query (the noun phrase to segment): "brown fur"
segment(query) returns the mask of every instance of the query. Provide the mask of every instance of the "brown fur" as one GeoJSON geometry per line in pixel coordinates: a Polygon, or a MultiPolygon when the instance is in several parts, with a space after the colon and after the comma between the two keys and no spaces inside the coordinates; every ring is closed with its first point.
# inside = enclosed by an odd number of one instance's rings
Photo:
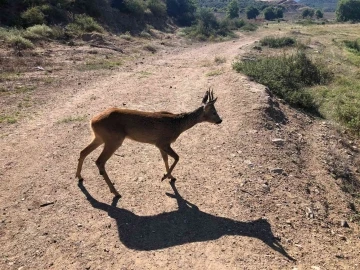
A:
{"type": "Polygon", "coordinates": [[[105,170],[105,163],[121,145],[125,138],[128,138],[138,142],[152,144],[159,148],[164,161],[167,173],[162,179],[175,179],[171,174],[179,159],[179,157],[171,147],[170,144],[174,142],[179,136],[183,132],[198,123],[206,121],[213,123],[221,123],[221,119],[218,115],[214,106],[216,99],[213,98],[213,94],[207,91],[203,101],[203,105],[194,111],[189,113],[175,114],[163,111],[159,112],[145,112],[133,110],[114,108],[108,109],[96,116],[91,121],[91,125],[94,135],[94,139],[86,148],[81,151],[76,176],[80,181],[82,180],[81,173],[83,161],[92,151],[102,144],[104,144],[104,148],[96,162],[100,172],[113,194],[119,197],[119,194],[114,187],[105,170]],[[174,159],[174,163],[169,168],[168,159],[169,154],[174,159]],[[207,98],[210,98],[207,104],[207,98]]]}

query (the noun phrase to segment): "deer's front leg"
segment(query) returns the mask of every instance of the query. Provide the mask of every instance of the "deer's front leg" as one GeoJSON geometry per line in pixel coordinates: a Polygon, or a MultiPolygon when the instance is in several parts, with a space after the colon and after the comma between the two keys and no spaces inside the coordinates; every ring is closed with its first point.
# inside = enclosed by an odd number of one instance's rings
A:
{"type": "Polygon", "coordinates": [[[158,147],[160,150],[162,157],[164,161],[167,173],[163,176],[162,181],[167,178],[171,179],[172,180],[176,180],[176,178],[171,175],[172,172],[174,168],[179,160],[179,157],[175,152],[170,146],[171,145],[167,145],[163,146],[158,146],[158,147]],[[168,159],[168,155],[169,155],[174,158],[174,162],[169,169],[168,159]]]}

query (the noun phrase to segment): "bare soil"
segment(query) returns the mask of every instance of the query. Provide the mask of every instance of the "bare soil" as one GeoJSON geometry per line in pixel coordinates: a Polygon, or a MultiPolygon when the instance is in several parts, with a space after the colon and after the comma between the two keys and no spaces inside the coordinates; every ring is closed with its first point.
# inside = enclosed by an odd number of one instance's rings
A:
{"type": "MultiPolygon", "coordinates": [[[[48,84],[39,84],[35,94],[31,95],[32,105],[21,113],[22,117],[14,124],[0,123],[0,210],[0,269],[296,269],[359,269],[360,247],[359,223],[351,219],[356,213],[358,206],[352,197],[342,189],[343,183],[339,170],[347,170],[353,179],[358,180],[359,159],[356,142],[342,138],[330,123],[310,117],[289,107],[270,95],[264,87],[233,71],[231,65],[234,59],[245,52],[258,38],[258,34],[242,35],[238,39],[220,43],[190,44],[173,40],[158,41],[157,54],[143,53],[129,46],[123,46],[125,54],[85,45],[70,49],[66,46],[48,47],[52,68],[51,74],[56,80],[48,84]],[[177,179],[176,183],[160,182],[165,170],[158,148],[126,140],[107,164],[107,170],[121,196],[120,200],[112,197],[94,162],[102,149],[97,149],[85,161],[83,171],[84,181],[81,185],[74,177],[79,153],[91,140],[89,121],[93,115],[113,106],[149,111],[165,110],[176,113],[194,110],[200,105],[202,96],[212,86],[218,99],[216,107],[224,122],[218,126],[202,123],[185,132],[172,146],[181,158],[173,174],[177,179]],[[73,67],[94,54],[110,58],[120,57],[124,64],[111,70],[80,70],[73,67]],[[226,60],[215,62],[215,55],[226,60]],[[78,58],[74,59],[74,50],[79,51],[78,58]],[[340,225],[345,220],[350,227],[340,225]]],[[[2,95],[2,112],[11,113],[10,105],[16,106],[17,96],[2,95]]]]}

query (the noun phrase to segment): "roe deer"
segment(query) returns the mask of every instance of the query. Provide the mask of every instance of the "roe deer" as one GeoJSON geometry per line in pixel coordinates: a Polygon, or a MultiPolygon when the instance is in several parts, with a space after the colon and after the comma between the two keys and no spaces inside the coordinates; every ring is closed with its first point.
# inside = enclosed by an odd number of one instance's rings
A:
{"type": "Polygon", "coordinates": [[[220,124],[222,120],[217,113],[214,104],[218,98],[214,99],[213,91],[208,90],[202,101],[202,106],[192,112],[188,113],[175,114],[167,112],[145,112],[125,109],[111,108],[94,117],[91,121],[91,125],[94,135],[94,139],[86,148],[81,151],[77,169],[76,177],[81,181],[83,180],[81,173],[83,163],[86,156],[103,143],[105,147],[96,161],[99,172],[103,177],[109,187],[111,192],[116,196],[120,196],[109,178],[105,169],[105,164],[107,161],[122,144],[125,138],[128,138],[143,143],[149,143],[154,145],[159,148],[166,167],[166,173],[162,179],[163,180],[167,178],[175,180],[171,173],[179,160],[179,157],[171,147],[170,144],[176,141],[180,134],[198,123],[206,121],[211,123],[220,124]],[[168,158],[169,154],[174,160],[173,164],[169,168],[168,158]]]}

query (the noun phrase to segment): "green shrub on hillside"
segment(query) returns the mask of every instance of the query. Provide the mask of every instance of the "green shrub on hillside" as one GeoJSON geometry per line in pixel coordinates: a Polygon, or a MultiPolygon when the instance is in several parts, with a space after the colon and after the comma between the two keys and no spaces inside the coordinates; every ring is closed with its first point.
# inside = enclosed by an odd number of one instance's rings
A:
{"type": "Polygon", "coordinates": [[[28,28],[26,30],[23,34],[23,37],[30,39],[36,40],[37,39],[48,38],[53,37],[53,30],[48,26],[43,24],[41,25],[35,25],[28,28]]]}
{"type": "Polygon", "coordinates": [[[146,8],[146,3],[142,0],[124,0],[124,11],[127,11],[125,12],[139,16],[140,16],[144,15],[146,8]]]}
{"type": "Polygon", "coordinates": [[[337,20],[340,21],[360,21],[360,0],[340,0],[336,11],[337,20]]]}
{"type": "Polygon", "coordinates": [[[148,3],[148,7],[154,16],[159,17],[166,17],[167,13],[167,9],[166,5],[163,1],[159,0],[149,0],[148,3]]]}
{"type": "Polygon", "coordinates": [[[336,109],[336,115],[339,121],[352,131],[359,135],[360,135],[360,101],[351,97],[343,97],[338,103],[336,109]]]}
{"type": "Polygon", "coordinates": [[[242,72],[252,78],[256,81],[269,87],[272,92],[289,103],[294,106],[303,108],[312,111],[316,111],[317,107],[312,97],[304,88],[313,85],[326,83],[330,77],[328,72],[323,68],[310,60],[303,51],[298,51],[297,53],[289,56],[264,57],[256,60],[257,61],[242,61],[234,63],[233,67],[237,72],[242,72]]]}
{"type": "Polygon", "coordinates": [[[75,34],[80,34],[86,32],[97,32],[101,33],[104,32],[104,29],[91,17],[84,14],[79,14],[81,15],[76,15],[75,18],[74,23],[72,23],[67,26],[67,30],[72,33],[75,34]]]}
{"type": "Polygon", "coordinates": [[[196,20],[196,14],[197,8],[196,4],[194,0],[166,0],[167,10],[168,15],[171,17],[175,18],[175,19],[179,25],[184,26],[189,26],[193,24],[196,20]]]}
{"type": "Polygon", "coordinates": [[[34,44],[29,40],[23,37],[18,35],[13,35],[15,36],[9,36],[6,41],[7,41],[7,43],[11,45],[14,49],[19,50],[30,49],[34,47],[34,44]]]}
{"type": "Polygon", "coordinates": [[[267,36],[269,37],[265,37],[259,41],[262,46],[268,46],[271,48],[280,48],[284,47],[291,46],[295,45],[296,41],[294,38],[288,37],[278,37],[280,38],[275,37],[267,36]]]}
{"type": "Polygon", "coordinates": [[[30,26],[38,24],[44,24],[45,22],[45,16],[43,12],[41,10],[39,6],[35,6],[37,7],[32,7],[28,9],[21,14],[21,17],[25,26],[30,26]]]}
{"type": "Polygon", "coordinates": [[[345,40],[344,43],[346,47],[353,51],[357,53],[360,53],[360,39],[356,39],[358,40],[348,41],[350,40],[345,40]]]}

